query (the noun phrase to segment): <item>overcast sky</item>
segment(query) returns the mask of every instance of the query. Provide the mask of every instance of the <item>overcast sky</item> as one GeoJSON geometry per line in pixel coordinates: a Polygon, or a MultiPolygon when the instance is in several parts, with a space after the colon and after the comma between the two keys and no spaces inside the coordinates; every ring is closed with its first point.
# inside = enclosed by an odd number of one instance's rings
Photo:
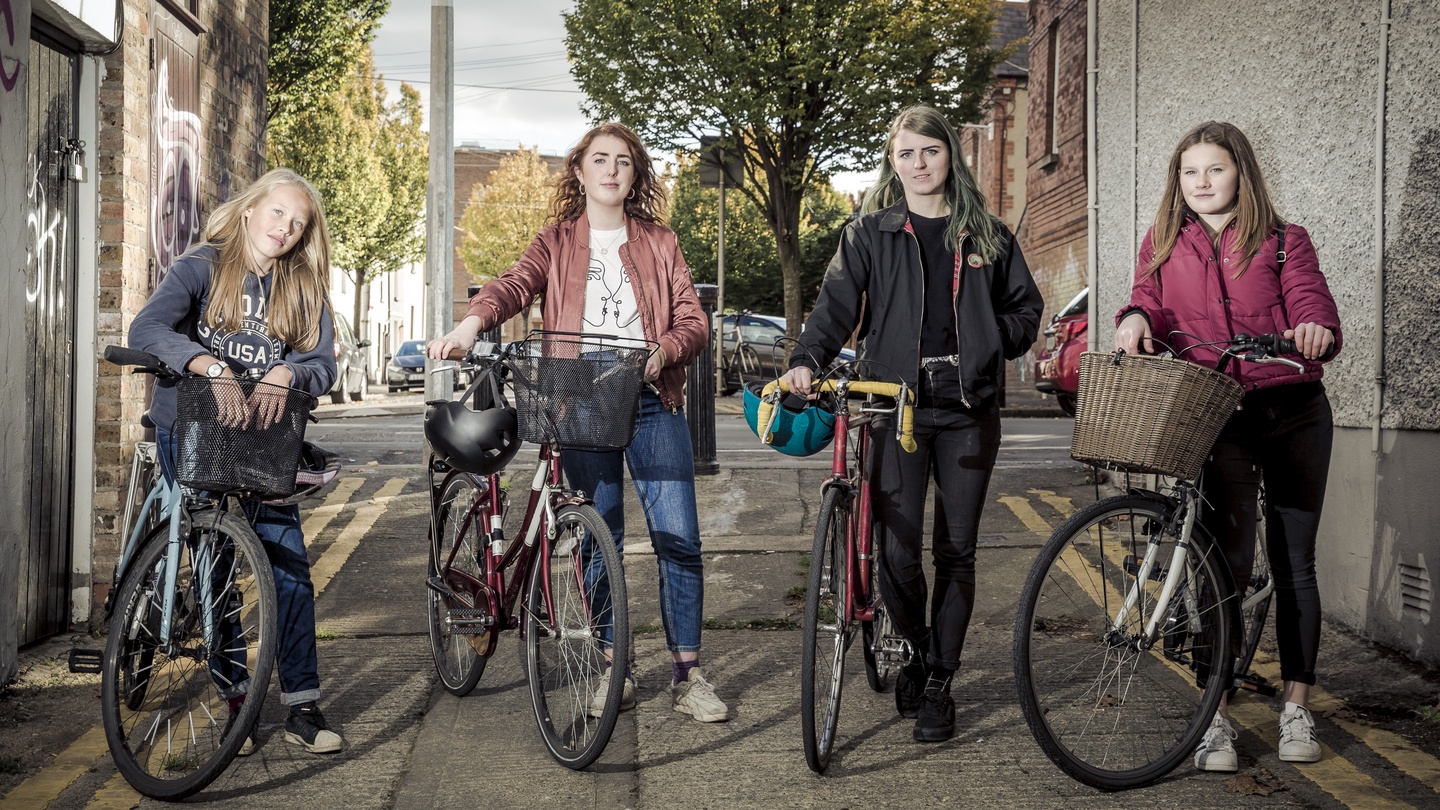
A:
{"type": "MultiPolygon", "coordinates": [[[[455,142],[499,149],[513,149],[518,146],[537,147],[544,154],[565,154],[588,128],[588,120],[579,108],[584,96],[578,91],[565,58],[563,12],[573,9],[575,0],[454,0],[455,93],[455,142]]],[[[391,100],[398,96],[398,81],[406,81],[421,91],[427,124],[429,120],[430,38],[432,0],[391,0],[390,12],[383,18],[374,43],[377,70],[386,78],[391,100]]],[[[835,185],[843,191],[859,191],[869,181],[866,175],[837,176],[835,185]]]]}

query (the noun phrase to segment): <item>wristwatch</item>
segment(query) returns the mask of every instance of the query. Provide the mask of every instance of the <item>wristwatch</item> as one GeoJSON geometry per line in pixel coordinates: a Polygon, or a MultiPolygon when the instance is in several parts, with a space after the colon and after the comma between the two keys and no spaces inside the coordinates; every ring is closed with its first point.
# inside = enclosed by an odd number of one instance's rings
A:
{"type": "Polygon", "coordinates": [[[217,378],[221,376],[226,367],[224,363],[217,361],[209,366],[206,370],[206,376],[210,378],[217,378]]]}

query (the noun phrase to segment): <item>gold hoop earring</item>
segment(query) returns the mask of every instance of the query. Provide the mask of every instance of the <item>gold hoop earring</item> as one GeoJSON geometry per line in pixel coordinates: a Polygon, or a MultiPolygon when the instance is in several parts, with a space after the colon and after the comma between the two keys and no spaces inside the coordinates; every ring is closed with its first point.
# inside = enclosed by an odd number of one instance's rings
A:
{"type": "Polygon", "coordinates": [[[627,194],[626,200],[633,200],[635,196],[635,190],[633,185],[627,194]]]}
{"type": "Polygon", "coordinates": [[[583,185],[580,186],[580,187],[580,192],[583,197],[587,194],[583,185]]]}

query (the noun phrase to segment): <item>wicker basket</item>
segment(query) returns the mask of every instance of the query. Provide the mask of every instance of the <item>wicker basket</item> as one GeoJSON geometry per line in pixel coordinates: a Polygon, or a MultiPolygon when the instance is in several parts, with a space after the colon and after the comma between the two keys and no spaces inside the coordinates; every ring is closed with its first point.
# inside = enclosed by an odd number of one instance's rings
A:
{"type": "Polygon", "coordinates": [[[1195,363],[1175,359],[1127,355],[1117,362],[1113,353],[1085,352],[1081,358],[1076,418],[1071,450],[1073,459],[1131,472],[1154,473],[1190,480],[1196,479],[1213,444],[1243,396],[1240,385],[1227,376],[1195,363]]]}

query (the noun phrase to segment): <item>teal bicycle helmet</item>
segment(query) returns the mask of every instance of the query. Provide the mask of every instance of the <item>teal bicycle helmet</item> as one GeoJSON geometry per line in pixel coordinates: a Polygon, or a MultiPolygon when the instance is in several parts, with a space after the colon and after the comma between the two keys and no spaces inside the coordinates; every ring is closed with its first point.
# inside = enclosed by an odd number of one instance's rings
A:
{"type": "Polygon", "coordinates": [[[765,383],[757,381],[746,384],[744,388],[744,413],[751,430],[767,445],[784,454],[799,457],[809,456],[824,450],[833,441],[835,420],[833,403],[827,398],[811,401],[778,391],[771,395],[777,406],[773,408],[770,424],[766,426],[758,425],[760,405],[762,401],[761,392],[765,383]]]}

